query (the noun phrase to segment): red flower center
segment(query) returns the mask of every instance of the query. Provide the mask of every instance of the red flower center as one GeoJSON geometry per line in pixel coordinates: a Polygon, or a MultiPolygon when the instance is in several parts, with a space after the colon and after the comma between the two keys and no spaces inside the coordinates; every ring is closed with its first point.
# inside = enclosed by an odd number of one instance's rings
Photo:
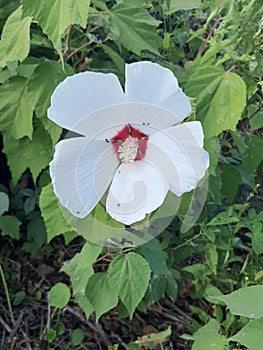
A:
{"type": "Polygon", "coordinates": [[[143,159],[145,155],[147,147],[148,135],[144,134],[138,129],[134,128],[128,123],[124,128],[115,135],[111,140],[113,147],[118,158],[121,162],[128,163],[132,163],[135,161],[143,159]]]}

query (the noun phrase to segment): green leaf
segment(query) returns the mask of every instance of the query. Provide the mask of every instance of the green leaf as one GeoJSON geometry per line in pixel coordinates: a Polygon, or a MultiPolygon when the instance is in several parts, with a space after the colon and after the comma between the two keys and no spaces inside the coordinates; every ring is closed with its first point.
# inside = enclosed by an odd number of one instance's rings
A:
{"type": "Polygon", "coordinates": [[[254,252],[258,255],[262,254],[263,252],[263,241],[262,237],[263,227],[263,222],[257,221],[255,220],[252,224],[252,245],[254,252]]]}
{"type": "Polygon", "coordinates": [[[255,115],[254,116],[250,121],[251,130],[253,131],[257,130],[261,128],[263,128],[263,111],[257,111],[259,112],[255,115]]]}
{"type": "Polygon", "coordinates": [[[14,216],[5,215],[5,216],[0,217],[0,227],[1,235],[7,235],[13,239],[19,239],[20,233],[19,228],[21,224],[21,222],[14,216]]]}
{"type": "Polygon", "coordinates": [[[190,9],[197,8],[200,6],[201,0],[171,0],[169,4],[166,3],[168,2],[164,2],[162,6],[163,8],[164,15],[170,15],[175,12],[181,10],[186,10],[190,9]]]}
{"type": "Polygon", "coordinates": [[[46,243],[47,238],[46,229],[42,218],[39,213],[37,216],[37,217],[32,220],[29,221],[27,227],[27,239],[28,241],[33,240],[34,244],[35,243],[37,251],[44,243],[46,243]]]}
{"type": "Polygon", "coordinates": [[[3,134],[8,134],[9,138],[19,139],[25,136],[32,137],[33,128],[32,123],[33,111],[29,102],[28,94],[26,89],[27,79],[18,76],[11,78],[4,84],[0,86],[0,103],[1,107],[0,124],[0,128],[3,134]]]}
{"type": "Polygon", "coordinates": [[[221,177],[222,175],[222,194],[232,203],[237,193],[239,187],[242,183],[242,181],[240,173],[237,168],[237,167],[233,166],[230,164],[221,164],[220,168],[222,172],[221,177]]]}
{"type": "Polygon", "coordinates": [[[131,253],[121,255],[114,259],[109,268],[108,277],[109,282],[110,286],[116,290],[119,296],[129,313],[131,317],[136,307],[139,303],[143,297],[147,289],[150,277],[151,271],[149,265],[143,257],[133,252],[129,252],[131,253]]]}
{"type": "Polygon", "coordinates": [[[229,307],[231,314],[243,316],[250,318],[255,318],[257,319],[263,317],[263,303],[262,301],[263,285],[255,285],[257,286],[252,286],[241,288],[234,292],[223,296],[222,295],[215,298],[223,302],[229,307]]]}
{"type": "Polygon", "coordinates": [[[85,294],[86,285],[89,279],[94,273],[93,264],[98,256],[102,250],[102,246],[97,245],[87,242],[83,247],[80,253],[76,254],[71,260],[65,262],[61,270],[69,275],[72,285],[75,302],[79,304],[82,309],[85,313],[87,318],[88,318],[94,309],[85,294]]]}
{"type": "Polygon", "coordinates": [[[224,72],[220,67],[206,67],[198,69],[188,82],[186,86],[186,91],[189,96],[197,98],[197,119],[203,123],[204,131],[206,138],[210,138],[218,135],[225,130],[235,130],[237,123],[241,117],[241,114],[246,104],[246,86],[241,77],[236,74],[231,72],[230,73],[224,72]]]}
{"type": "Polygon", "coordinates": [[[192,350],[205,350],[203,349],[210,350],[227,350],[228,348],[228,344],[227,340],[221,337],[218,332],[219,332],[220,324],[214,319],[210,319],[208,323],[204,326],[199,329],[195,334],[194,332],[194,337],[195,341],[193,345],[192,350]]]}
{"type": "Polygon", "coordinates": [[[124,47],[139,56],[143,50],[147,50],[159,56],[158,47],[158,42],[159,38],[156,29],[160,23],[160,22],[152,17],[143,6],[143,2],[140,0],[125,0],[115,6],[110,11],[111,13],[109,17],[109,29],[111,32],[124,47]]]}
{"type": "Polygon", "coordinates": [[[149,283],[148,288],[145,294],[144,299],[147,306],[148,306],[156,302],[157,301],[159,301],[164,294],[166,290],[166,280],[165,276],[159,275],[153,275],[149,283]]]}
{"type": "Polygon", "coordinates": [[[107,278],[107,274],[100,272],[96,273],[89,278],[86,289],[86,295],[88,299],[94,308],[96,315],[96,320],[97,322],[101,315],[110,310],[116,306],[118,302],[118,294],[117,290],[110,285],[107,278]]]}
{"type": "Polygon", "coordinates": [[[260,319],[252,320],[247,324],[236,334],[227,340],[229,341],[233,341],[237,342],[250,349],[251,350],[258,350],[259,348],[259,343],[260,345],[262,341],[263,319],[263,318],[258,318],[260,319]]]}
{"type": "MultiPolygon", "coordinates": [[[[41,121],[52,139],[53,145],[55,145],[59,138],[61,134],[62,129],[47,118],[47,110],[50,105],[50,99],[53,92],[58,83],[65,79],[67,75],[62,69],[61,65],[56,62],[44,62],[37,66],[29,80],[27,90],[28,90],[28,94],[32,108],[35,110],[37,116],[41,121]]],[[[72,72],[71,67],[70,69],[68,65],[64,65],[70,75],[72,72]]]]}
{"type": "Polygon", "coordinates": [[[205,147],[204,145],[205,150],[209,153],[210,160],[209,173],[211,175],[216,176],[216,170],[218,163],[219,158],[221,150],[221,145],[219,140],[218,137],[214,137],[205,140],[205,147]]]}
{"type": "Polygon", "coordinates": [[[59,282],[51,288],[49,295],[50,305],[56,307],[60,308],[64,308],[67,305],[70,298],[70,291],[67,285],[63,283],[59,282]]]}
{"type": "Polygon", "coordinates": [[[72,230],[64,218],[60,209],[57,198],[54,193],[52,185],[51,183],[44,187],[40,195],[40,201],[39,203],[41,211],[42,216],[44,220],[47,231],[47,241],[49,242],[56,236],[61,234],[72,230]]]}
{"type": "Polygon", "coordinates": [[[148,335],[147,337],[144,337],[144,339],[136,341],[136,344],[149,344],[147,345],[153,344],[157,342],[158,343],[165,341],[171,334],[171,328],[170,325],[167,329],[161,332],[148,335]]]}
{"type": "Polygon", "coordinates": [[[16,183],[24,171],[28,168],[30,168],[32,175],[35,181],[41,170],[47,167],[52,158],[53,148],[51,140],[49,135],[44,129],[42,125],[38,123],[35,128],[32,137],[32,141],[28,137],[18,140],[14,140],[8,136],[4,135],[4,151],[7,156],[9,166],[11,171],[14,183],[16,183]]]}
{"type": "Polygon", "coordinates": [[[243,158],[243,162],[244,170],[249,173],[253,172],[256,169],[263,159],[263,140],[259,137],[252,135],[251,135],[246,139],[247,143],[248,149],[243,158]]]}
{"type": "Polygon", "coordinates": [[[192,347],[192,350],[226,350],[228,349],[228,345],[227,340],[222,337],[218,332],[217,321],[216,321],[212,319],[208,323],[208,324],[198,330],[198,332],[194,334],[195,339],[194,343],[192,347]],[[213,324],[216,323],[215,325],[213,324]]]}
{"type": "Polygon", "coordinates": [[[71,342],[73,346],[77,346],[81,344],[84,338],[84,332],[80,329],[77,329],[73,330],[73,331],[71,335],[71,342]]]}
{"type": "Polygon", "coordinates": [[[0,192],[0,215],[1,217],[4,212],[8,211],[9,205],[9,198],[7,194],[3,192],[0,192]]]}
{"type": "Polygon", "coordinates": [[[150,266],[153,273],[153,274],[158,275],[158,274],[163,275],[169,275],[170,271],[167,266],[166,260],[166,256],[160,245],[159,241],[156,239],[152,239],[152,240],[143,245],[138,247],[136,251],[146,259],[150,266]]]}
{"type": "Polygon", "coordinates": [[[88,13],[90,1],[88,0],[42,0],[36,1],[26,0],[22,0],[23,10],[23,16],[33,16],[34,19],[38,21],[40,26],[44,32],[52,42],[55,48],[59,54],[61,59],[63,59],[62,55],[61,38],[67,27],[72,24],[78,24],[84,28],[86,27],[87,23],[88,13]]]}
{"type": "Polygon", "coordinates": [[[28,16],[21,19],[22,13],[22,6],[21,6],[9,16],[4,26],[1,38],[0,45],[0,67],[4,67],[8,62],[15,61],[21,61],[26,58],[29,53],[30,43],[30,25],[33,17],[28,16]]]}
{"type": "Polygon", "coordinates": [[[207,244],[205,248],[205,261],[206,263],[209,267],[213,273],[215,276],[217,272],[218,255],[216,247],[214,244],[207,244]]]}
{"type": "Polygon", "coordinates": [[[98,256],[102,250],[102,246],[96,245],[88,241],[83,247],[80,253],[76,254],[71,260],[65,262],[62,268],[62,271],[68,274],[70,278],[72,284],[73,290],[73,294],[77,293],[77,292],[81,293],[85,293],[85,289],[89,278],[93,275],[94,271],[93,268],[93,264],[98,256]]]}

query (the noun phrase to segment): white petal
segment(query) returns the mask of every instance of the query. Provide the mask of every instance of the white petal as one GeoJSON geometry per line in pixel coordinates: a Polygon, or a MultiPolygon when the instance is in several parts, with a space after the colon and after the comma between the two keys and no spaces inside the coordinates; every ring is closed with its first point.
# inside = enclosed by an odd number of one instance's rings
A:
{"type": "Polygon", "coordinates": [[[124,93],[117,77],[113,74],[106,74],[90,72],[84,72],[68,77],[61,83],[57,86],[51,98],[51,105],[48,111],[48,118],[50,119],[62,127],[73,131],[82,133],[81,131],[74,128],[75,124],[84,117],[103,107],[114,104],[124,102],[124,93]]]}
{"type": "Polygon", "coordinates": [[[150,162],[156,165],[163,175],[167,177],[171,191],[178,196],[181,196],[183,193],[188,192],[195,188],[200,180],[204,176],[209,164],[209,157],[207,152],[202,148],[203,144],[203,132],[201,124],[198,122],[189,122],[169,128],[150,136],[145,159],[150,162]]]}
{"type": "Polygon", "coordinates": [[[59,199],[60,203],[72,213],[75,217],[83,218],[89,214],[99,201],[109,185],[112,179],[118,165],[118,160],[110,145],[102,141],[90,141],[89,139],[80,137],[64,140],[58,143],[56,147],[54,158],[50,164],[50,172],[55,193],[59,199]]]}
{"type": "Polygon", "coordinates": [[[191,111],[191,106],[189,100],[178,85],[177,79],[170,70],[152,62],[136,62],[138,63],[126,64],[126,77],[125,92],[127,97],[127,101],[132,102],[141,102],[159,106],[169,111],[175,115],[173,124],[168,126],[172,126],[185,118],[191,111]]]}
{"type": "Polygon", "coordinates": [[[77,132],[81,133],[90,138],[102,139],[110,139],[118,133],[128,123],[137,128],[148,135],[152,134],[162,129],[166,128],[174,124],[174,115],[170,112],[159,107],[143,103],[126,103],[109,106],[96,111],[78,122],[74,127],[77,132]]]}
{"type": "Polygon", "coordinates": [[[143,160],[130,164],[122,163],[113,179],[106,201],[106,210],[114,219],[128,225],[141,220],[148,214],[158,208],[163,202],[168,191],[168,183],[155,166],[143,160]]]}

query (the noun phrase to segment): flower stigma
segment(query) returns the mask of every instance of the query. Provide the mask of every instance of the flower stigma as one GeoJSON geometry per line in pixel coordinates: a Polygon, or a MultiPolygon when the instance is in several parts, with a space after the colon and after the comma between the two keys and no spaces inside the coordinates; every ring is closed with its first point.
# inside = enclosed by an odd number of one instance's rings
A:
{"type": "Polygon", "coordinates": [[[134,128],[128,124],[111,139],[111,142],[118,158],[122,163],[134,163],[135,161],[143,159],[145,155],[147,147],[148,135],[144,134],[138,129],[134,128]]]}

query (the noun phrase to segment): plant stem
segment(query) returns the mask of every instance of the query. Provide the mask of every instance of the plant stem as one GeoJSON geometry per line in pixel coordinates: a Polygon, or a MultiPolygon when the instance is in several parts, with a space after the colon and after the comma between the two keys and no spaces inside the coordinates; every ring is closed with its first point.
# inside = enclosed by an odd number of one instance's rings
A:
{"type": "Polygon", "coordinates": [[[4,275],[4,274],[1,264],[0,265],[0,273],[3,283],[6,296],[7,304],[8,304],[8,308],[10,316],[12,323],[13,324],[15,323],[13,313],[11,304],[8,290],[6,282],[4,275]]]}

